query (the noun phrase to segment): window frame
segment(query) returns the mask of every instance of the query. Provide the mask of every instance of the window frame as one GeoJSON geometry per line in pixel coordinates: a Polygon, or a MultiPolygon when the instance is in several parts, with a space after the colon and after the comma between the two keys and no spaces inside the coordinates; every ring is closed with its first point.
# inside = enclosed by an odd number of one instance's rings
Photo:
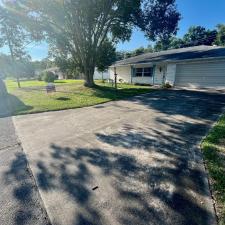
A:
{"type": "Polygon", "coordinates": [[[140,68],[135,68],[134,75],[134,77],[153,77],[153,67],[138,67],[140,68]],[[146,74],[150,74],[151,75],[146,75],[146,74]]]}

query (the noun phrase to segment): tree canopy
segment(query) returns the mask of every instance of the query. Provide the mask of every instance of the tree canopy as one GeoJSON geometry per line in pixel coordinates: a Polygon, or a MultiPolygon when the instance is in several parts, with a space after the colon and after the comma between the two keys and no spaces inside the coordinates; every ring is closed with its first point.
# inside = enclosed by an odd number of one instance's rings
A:
{"type": "Polygon", "coordinates": [[[14,61],[12,61],[11,56],[3,54],[0,54],[0,74],[4,77],[14,77],[18,79],[23,78],[31,78],[35,76],[35,67],[33,63],[34,62],[31,62],[29,58],[23,59],[17,59],[14,61]],[[16,75],[15,72],[15,68],[16,70],[16,75]]]}
{"type": "Polygon", "coordinates": [[[182,38],[178,38],[174,36],[169,37],[166,41],[164,40],[158,40],[155,45],[154,48],[155,51],[159,51],[164,50],[178,48],[195,46],[204,45],[212,46],[213,45],[218,45],[222,46],[225,45],[225,25],[221,24],[220,24],[216,26],[216,28],[211,30],[201,26],[191,26],[188,30],[188,31],[182,38]]]}
{"type": "Polygon", "coordinates": [[[26,31],[16,15],[13,15],[11,10],[10,9],[11,6],[13,6],[13,2],[9,1],[3,1],[4,5],[4,6],[0,4],[0,48],[3,47],[7,47],[9,51],[11,59],[10,58],[11,62],[10,75],[17,77],[18,87],[20,87],[19,77],[22,75],[18,73],[25,70],[26,68],[21,69],[29,59],[30,57],[25,50],[26,45],[28,44],[31,39],[28,32],[26,31]]]}
{"type": "Polygon", "coordinates": [[[107,70],[107,69],[112,63],[116,61],[116,49],[112,42],[106,39],[103,43],[98,50],[97,55],[96,66],[99,72],[103,72],[107,70]]]}
{"type": "Polygon", "coordinates": [[[205,28],[201,26],[193,26],[189,28],[188,32],[184,35],[183,40],[185,45],[188,46],[209,45],[212,45],[215,41],[216,40],[217,32],[216,30],[210,30],[205,28]]]}
{"type": "Polygon", "coordinates": [[[94,85],[93,76],[99,50],[104,43],[106,39],[115,42],[128,40],[131,36],[134,27],[139,27],[143,31],[150,40],[155,40],[159,37],[168,37],[171,33],[175,34],[177,30],[177,26],[180,16],[176,8],[175,0],[56,0],[52,1],[40,0],[16,0],[13,5],[13,11],[19,11],[23,18],[21,19],[25,24],[24,26],[32,32],[38,34],[44,38],[61,54],[68,58],[72,58],[74,63],[84,75],[85,79],[85,84],[90,87],[94,85]]]}
{"type": "Polygon", "coordinates": [[[217,33],[216,44],[218,45],[225,46],[225,24],[218,24],[216,28],[217,28],[217,33]]]}

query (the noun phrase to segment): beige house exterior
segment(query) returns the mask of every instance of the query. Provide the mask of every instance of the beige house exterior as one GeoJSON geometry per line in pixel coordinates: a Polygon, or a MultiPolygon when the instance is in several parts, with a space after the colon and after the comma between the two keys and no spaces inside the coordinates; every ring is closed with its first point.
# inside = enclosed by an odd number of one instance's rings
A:
{"type": "Polygon", "coordinates": [[[149,53],[119,61],[109,68],[110,79],[114,79],[115,68],[118,77],[118,81],[127,83],[140,84],[160,85],[168,83],[172,86],[196,88],[225,88],[225,48],[209,46],[199,46],[195,47],[185,48],[154,53],[149,53]]]}

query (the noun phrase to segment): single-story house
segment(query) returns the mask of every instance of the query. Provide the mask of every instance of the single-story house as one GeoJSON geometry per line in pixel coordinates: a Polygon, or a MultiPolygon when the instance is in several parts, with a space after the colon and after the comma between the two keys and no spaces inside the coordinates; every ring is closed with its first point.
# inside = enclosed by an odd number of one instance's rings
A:
{"type": "Polygon", "coordinates": [[[214,46],[197,46],[195,47],[191,47],[164,51],[144,54],[126,59],[117,62],[109,68],[110,78],[114,79],[115,71],[119,82],[133,83],[157,85],[168,83],[173,86],[196,88],[225,88],[225,48],[214,46]]]}
{"type": "Polygon", "coordinates": [[[51,72],[55,74],[57,77],[58,75],[58,79],[61,80],[65,79],[66,78],[66,74],[61,71],[59,67],[53,67],[49,68],[41,72],[51,72]]]}

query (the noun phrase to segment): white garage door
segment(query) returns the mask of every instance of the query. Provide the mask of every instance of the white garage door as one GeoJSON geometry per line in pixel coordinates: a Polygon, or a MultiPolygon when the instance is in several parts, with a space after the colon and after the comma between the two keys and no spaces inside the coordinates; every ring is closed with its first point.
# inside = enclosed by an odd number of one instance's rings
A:
{"type": "Polygon", "coordinates": [[[222,62],[199,63],[179,64],[178,63],[176,72],[175,85],[177,86],[192,87],[221,88],[225,88],[225,61],[220,61],[222,62]]]}

